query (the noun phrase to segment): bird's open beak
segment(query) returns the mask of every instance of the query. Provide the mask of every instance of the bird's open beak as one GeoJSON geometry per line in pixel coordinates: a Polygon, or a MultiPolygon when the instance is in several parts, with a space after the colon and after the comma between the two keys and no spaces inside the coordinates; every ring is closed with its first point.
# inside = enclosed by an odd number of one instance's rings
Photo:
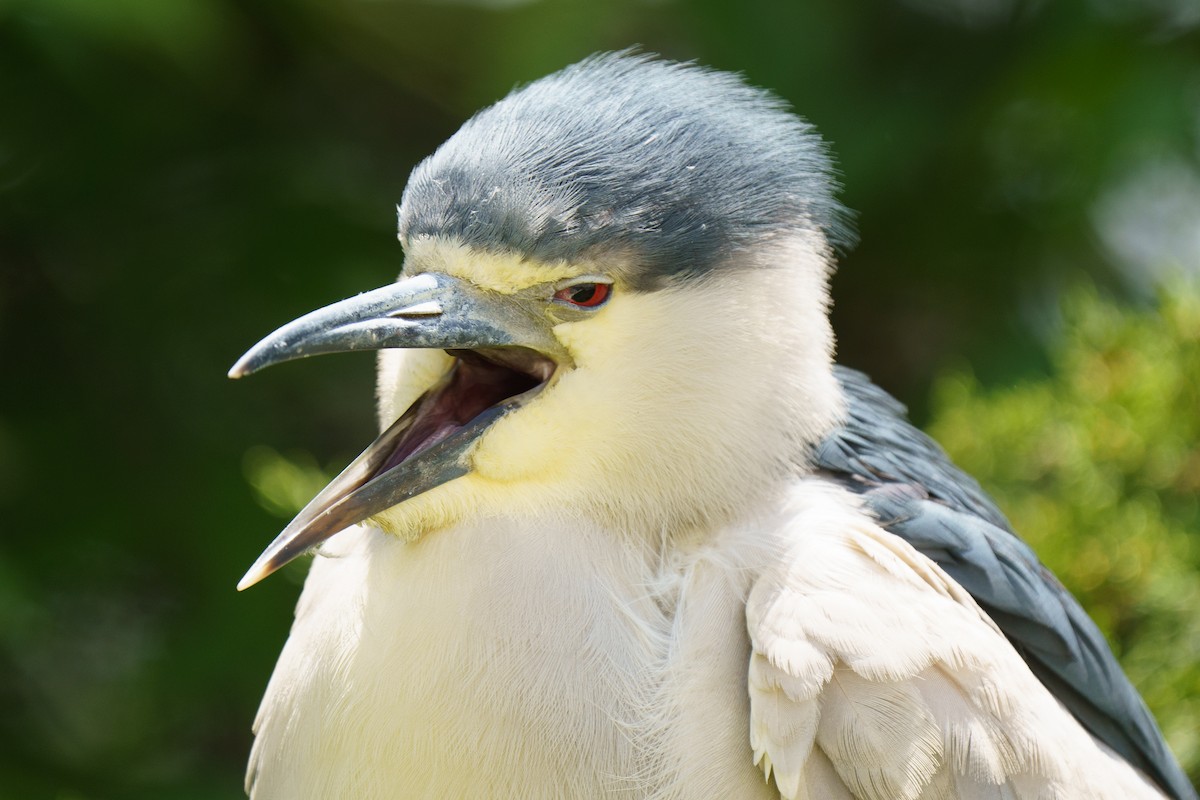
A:
{"type": "Polygon", "coordinates": [[[540,390],[567,357],[543,316],[517,298],[500,295],[443,274],[427,273],[321,308],[278,329],[249,350],[228,373],[235,379],[281,362],[324,353],[392,348],[435,348],[449,350],[458,360],[447,375],[430,389],[323,490],[293,520],[257,560],[237,586],[245,590],[312,547],[379,512],[467,473],[470,447],[496,421],[540,390]]]}

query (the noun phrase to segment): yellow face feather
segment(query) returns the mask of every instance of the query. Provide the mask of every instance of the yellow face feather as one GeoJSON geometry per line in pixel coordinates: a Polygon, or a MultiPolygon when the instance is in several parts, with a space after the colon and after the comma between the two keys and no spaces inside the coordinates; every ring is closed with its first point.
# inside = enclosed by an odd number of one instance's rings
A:
{"type": "MultiPolygon", "coordinates": [[[[802,441],[813,441],[834,425],[842,412],[842,397],[829,368],[833,341],[827,320],[823,272],[806,264],[780,269],[746,270],[648,292],[627,291],[616,277],[611,298],[596,311],[555,324],[554,311],[547,311],[547,324],[573,361],[573,367],[562,367],[536,397],[495,424],[475,442],[469,474],[378,514],[375,520],[384,529],[411,540],[467,517],[558,513],[583,514],[613,529],[648,532],[678,529],[726,515],[794,467],[802,441]]],[[[442,271],[507,295],[574,276],[608,274],[594,266],[544,265],[440,242],[409,242],[408,263],[412,272],[442,271]]],[[[398,350],[380,356],[381,421],[389,423],[449,368],[449,362],[398,350]]],[[[779,252],[779,259],[824,258],[823,253],[800,242],[779,252]]]]}
{"type": "Polygon", "coordinates": [[[406,275],[410,264],[419,265],[420,271],[440,272],[469,281],[475,285],[503,295],[511,295],[537,285],[548,284],[580,274],[579,267],[567,264],[549,265],[529,260],[520,255],[480,251],[457,242],[422,237],[405,242],[406,262],[406,275]]]}

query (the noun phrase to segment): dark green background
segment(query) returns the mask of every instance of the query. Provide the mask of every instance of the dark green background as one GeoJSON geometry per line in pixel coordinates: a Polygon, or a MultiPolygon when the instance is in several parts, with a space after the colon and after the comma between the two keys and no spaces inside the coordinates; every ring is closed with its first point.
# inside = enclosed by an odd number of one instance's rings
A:
{"type": "Polygon", "coordinates": [[[857,210],[861,244],[843,257],[834,289],[842,361],[867,370],[924,416],[932,376],[968,361],[987,385],[1047,370],[1042,343],[1059,286],[1082,275],[1136,300],[1143,280],[1121,272],[1098,232],[1098,204],[1146,165],[1196,169],[1200,107],[1200,14],[1192,0],[1057,2],[998,0],[658,2],[390,2],[386,0],[0,0],[0,626],[0,798],[211,798],[237,796],[254,710],[288,626],[302,570],[292,569],[239,596],[232,586],[282,523],[260,508],[245,476],[245,455],[255,445],[313,453],[322,465],[338,466],[372,438],[372,358],[351,356],[286,366],[249,381],[229,383],[223,373],[244,349],[277,325],[313,307],[389,281],[400,267],[393,211],[410,169],[482,104],[592,52],[632,45],[736,71],[784,96],[832,142],[843,174],[845,203],[857,210]]]}

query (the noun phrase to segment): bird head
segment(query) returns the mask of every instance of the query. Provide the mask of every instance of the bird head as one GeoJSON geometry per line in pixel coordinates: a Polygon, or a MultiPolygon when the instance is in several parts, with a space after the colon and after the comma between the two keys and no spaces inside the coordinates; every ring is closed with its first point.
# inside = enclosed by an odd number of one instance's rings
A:
{"type": "Polygon", "coordinates": [[[229,372],[235,378],[283,361],[327,352],[380,349],[378,395],[382,435],[298,515],[248,572],[241,589],[350,525],[364,521],[411,541],[470,517],[530,514],[590,518],[620,534],[659,537],[734,516],[795,470],[842,413],[841,396],[831,370],[833,339],[827,317],[832,248],[844,235],[827,156],[815,133],[776,99],[731,75],[626,52],[593,57],[523,88],[475,116],[413,172],[398,210],[405,265],[398,281],[303,316],[267,336],[229,372]]]}

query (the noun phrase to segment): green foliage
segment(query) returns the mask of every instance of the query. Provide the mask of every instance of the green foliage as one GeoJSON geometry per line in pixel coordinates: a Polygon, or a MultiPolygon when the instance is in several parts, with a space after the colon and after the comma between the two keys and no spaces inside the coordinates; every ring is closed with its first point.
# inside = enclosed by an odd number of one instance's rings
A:
{"type": "Polygon", "coordinates": [[[1125,669],[1157,717],[1171,745],[1194,780],[1200,776],[1200,291],[1181,284],[1162,294],[1157,309],[1127,309],[1088,290],[1073,291],[1064,304],[1062,331],[1052,350],[1052,376],[988,391],[967,373],[941,379],[935,390],[935,418],[929,429],[963,468],[974,474],[997,499],[1017,529],[1090,612],[1110,640],[1125,669]]]}
{"type": "Polygon", "coordinates": [[[322,471],[311,454],[304,452],[297,452],[291,457],[281,454],[272,448],[262,445],[249,449],[242,460],[246,479],[253,488],[260,506],[274,516],[284,520],[290,520],[332,479],[333,474],[322,471]]]}

